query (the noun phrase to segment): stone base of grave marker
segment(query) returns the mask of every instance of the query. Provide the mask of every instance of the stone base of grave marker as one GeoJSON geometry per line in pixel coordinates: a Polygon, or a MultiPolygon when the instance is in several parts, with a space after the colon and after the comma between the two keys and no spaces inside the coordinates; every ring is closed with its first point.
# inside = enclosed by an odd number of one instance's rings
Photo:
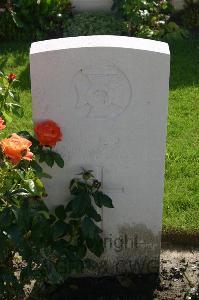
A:
{"type": "Polygon", "coordinates": [[[51,118],[61,126],[63,134],[63,141],[59,143],[56,150],[65,158],[65,169],[54,168],[45,170],[54,177],[46,182],[48,196],[47,203],[50,208],[66,201],[69,193],[68,188],[71,179],[80,172],[81,167],[93,169],[98,179],[102,181],[104,190],[113,200],[115,209],[106,209],[102,210],[103,218],[101,224],[104,234],[105,253],[98,263],[98,267],[93,274],[100,275],[115,274],[127,272],[140,273],[158,272],[159,266],[160,243],[162,220],[162,202],[164,182],[164,164],[167,118],[167,111],[169,83],[169,71],[170,59],[168,45],[161,42],[127,37],[105,36],[91,36],[44,41],[32,44],[30,53],[32,96],[33,100],[33,117],[35,122],[51,118]]]}

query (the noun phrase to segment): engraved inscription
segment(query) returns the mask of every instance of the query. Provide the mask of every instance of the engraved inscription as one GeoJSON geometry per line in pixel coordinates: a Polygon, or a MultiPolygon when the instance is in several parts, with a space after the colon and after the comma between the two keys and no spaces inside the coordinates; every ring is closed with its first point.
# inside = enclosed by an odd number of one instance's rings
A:
{"type": "Polygon", "coordinates": [[[115,66],[111,65],[103,66],[105,65],[97,65],[95,66],[90,66],[83,68],[76,74],[75,79],[75,89],[77,97],[76,108],[88,117],[95,118],[113,118],[125,111],[131,100],[131,94],[132,94],[130,82],[124,73],[115,66]]]}

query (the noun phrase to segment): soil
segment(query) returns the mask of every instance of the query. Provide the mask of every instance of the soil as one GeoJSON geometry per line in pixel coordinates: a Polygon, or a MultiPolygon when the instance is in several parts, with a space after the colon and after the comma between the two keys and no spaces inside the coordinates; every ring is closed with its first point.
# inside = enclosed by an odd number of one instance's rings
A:
{"type": "Polygon", "coordinates": [[[136,275],[123,275],[114,277],[92,278],[69,279],[55,291],[47,295],[44,299],[53,300],[84,300],[88,299],[97,300],[102,300],[111,299],[118,300],[123,299],[128,300],[132,299],[139,300],[189,300],[199,300],[199,249],[190,250],[174,249],[163,249],[161,255],[161,271],[159,276],[153,274],[141,276],[136,275]]]}

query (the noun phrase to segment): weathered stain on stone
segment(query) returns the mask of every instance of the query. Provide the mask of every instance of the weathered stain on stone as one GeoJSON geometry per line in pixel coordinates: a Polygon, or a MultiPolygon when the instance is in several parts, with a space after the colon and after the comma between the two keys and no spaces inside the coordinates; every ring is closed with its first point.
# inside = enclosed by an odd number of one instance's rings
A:
{"type": "Polygon", "coordinates": [[[116,236],[111,235],[111,234],[104,236],[104,242],[105,252],[100,259],[96,259],[93,255],[92,257],[95,261],[92,271],[85,272],[87,275],[102,276],[117,274],[135,274],[156,273],[160,272],[159,271],[160,256],[159,258],[160,249],[161,233],[156,235],[144,224],[137,224],[130,226],[129,224],[125,224],[118,228],[118,235],[116,236]]]}

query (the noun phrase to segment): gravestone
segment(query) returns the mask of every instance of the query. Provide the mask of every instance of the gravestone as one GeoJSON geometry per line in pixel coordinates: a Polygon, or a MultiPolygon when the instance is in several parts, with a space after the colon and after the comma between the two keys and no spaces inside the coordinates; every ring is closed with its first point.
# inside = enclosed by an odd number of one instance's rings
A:
{"type": "Polygon", "coordinates": [[[65,202],[69,193],[68,188],[70,180],[84,168],[94,170],[95,174],[103,184],[103,189],[113,200],[115,209],[106,209],[102,212],[103,218],[101,225],[104,232],[105,253],[98,263],[97,275],[115,274],[125,272],[143,273],[158,272],[162,219],[162,203],[164,180],[164,165],[168,99],[170,58],[168,45],[162,42],[128,37],[104,36],[90,36],[43,41],[32,44],[30,53],[32,96],[33,100],[33,117],[35,122],[47,119],[52,119],[60,125],[63,133],[63,141],[58,144],[56,149],[63,157],[65,161],[64,169],[55,168],[45,170],[53,175],[52,179],[46,182],[48,195],[47,203],[50,208],[65,202]]]}
{"type": "Polygon", "coordinates": [[[110,11],[112,6],[113,2],[112,0],[72,0],[72,5],[74,6],[75,10],[80,11],[110,11]]]}

